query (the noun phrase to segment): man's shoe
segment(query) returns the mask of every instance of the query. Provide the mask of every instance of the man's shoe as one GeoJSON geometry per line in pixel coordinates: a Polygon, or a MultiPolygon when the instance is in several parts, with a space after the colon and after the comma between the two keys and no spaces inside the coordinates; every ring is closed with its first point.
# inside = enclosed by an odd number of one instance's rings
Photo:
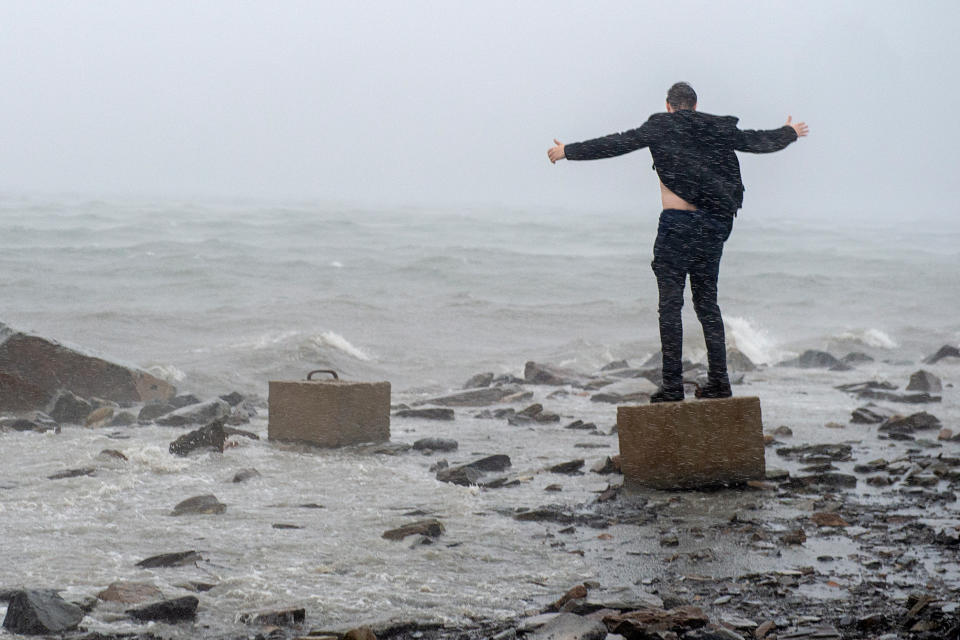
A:
{"type": "Polygon", "coordinates": [[[684,394],[683,390],[668,390],[661,388],[650,396],[649,403],[672,402],[684,401],[684,394]]]}
{"type": "Polygon", "coordinates": [[[695,396],[700,399],[716,399],[732,397],[732,390],[729,382],[720,383],[708,382],[705,386],[696,388],[695,396]]]}

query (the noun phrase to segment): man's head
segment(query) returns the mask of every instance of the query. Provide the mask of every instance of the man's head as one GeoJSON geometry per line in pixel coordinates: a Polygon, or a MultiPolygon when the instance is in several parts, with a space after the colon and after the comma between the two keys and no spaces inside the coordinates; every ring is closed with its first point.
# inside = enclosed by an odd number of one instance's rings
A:
{"type": "Polygon", "coordinates": [[[670,87],[667,94],[666,103],[668,112],[673,112],[679,110],[696,110],[697,100],[697,96],[693,88],[687,82],[678,82],[670,87]]]}

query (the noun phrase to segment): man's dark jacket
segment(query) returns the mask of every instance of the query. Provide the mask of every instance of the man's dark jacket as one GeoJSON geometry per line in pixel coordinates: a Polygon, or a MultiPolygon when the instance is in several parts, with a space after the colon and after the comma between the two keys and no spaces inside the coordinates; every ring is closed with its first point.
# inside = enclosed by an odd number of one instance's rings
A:
{"type": "Polygon", "coordinates": [[[741,130],[737,128],[738,117],[718,116],[690,110],[679,110],[672,113],[655,113],[639,128],[582,142],[564,145],[567,160],[588,160],[614,157],[646,147],[650,148],[656,170],[663,184],[675,194],[700,209],[733,216],[742,205],[744,188],[735,151],[766,153],[781,150],[797,139],[796,131],[789,125],[773,130],[741,130]]]}

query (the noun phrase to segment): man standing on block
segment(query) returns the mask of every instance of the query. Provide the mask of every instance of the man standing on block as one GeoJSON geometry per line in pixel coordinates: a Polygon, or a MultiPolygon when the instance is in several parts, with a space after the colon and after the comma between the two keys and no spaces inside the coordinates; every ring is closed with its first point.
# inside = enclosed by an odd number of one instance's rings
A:
{"type": "Polygon", "coordinates": [[[659,323],[662,357],[662,386],[651,397],[650,402],[681,401],[684,397],[682,374],[682,331],[681,312],[686,279],[689,274],[694,307],[703,329],[708,358],[708,383],[695,394],[702,398],[723,398],[732,396],[727,370],[724,326],[717,300],[717,281],[723,245],[731,233],[733,220],[742,204],[744,188],[735,151],[767,153],[783,149],[809,131],[804,123],[793,123],[790,116],[783,127],[770,130],[741,130],[737,127],[738,117],[716,116],[696,111],[697,95],[689,84],[679,81],[667,93],[665,113],[655,113],[639,128],[594,139],[565,145],[557,140],[548,153],[549,161],[611,158],[649,146],[660,181],[663,209],[660,217],[652,264],[659,291],[659,323]]]}

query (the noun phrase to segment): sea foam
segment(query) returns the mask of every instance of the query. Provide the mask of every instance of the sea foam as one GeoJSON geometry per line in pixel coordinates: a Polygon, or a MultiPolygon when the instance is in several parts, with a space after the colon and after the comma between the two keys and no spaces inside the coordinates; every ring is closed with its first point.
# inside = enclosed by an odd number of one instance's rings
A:
{"type": "Polygon", "coordinates": [[[314,342],[320,346],[325,346],[334,348],[358,360],[365,361],[369,361],[373,358],[365,352],[352,344],[345,338],[341,335],[332,331],[327,331],[319,336],[314,338],[314,342]]]}
{"type": "Polygon", "coordinates": [[[756,326],[748,319],[735,316],[727,316],[724,321],[728,347],[735,347],[756,363],[762,363],[771,364],[780,361],[790,353],[778,347],[776,342],[765,329],[756,326]]]}

